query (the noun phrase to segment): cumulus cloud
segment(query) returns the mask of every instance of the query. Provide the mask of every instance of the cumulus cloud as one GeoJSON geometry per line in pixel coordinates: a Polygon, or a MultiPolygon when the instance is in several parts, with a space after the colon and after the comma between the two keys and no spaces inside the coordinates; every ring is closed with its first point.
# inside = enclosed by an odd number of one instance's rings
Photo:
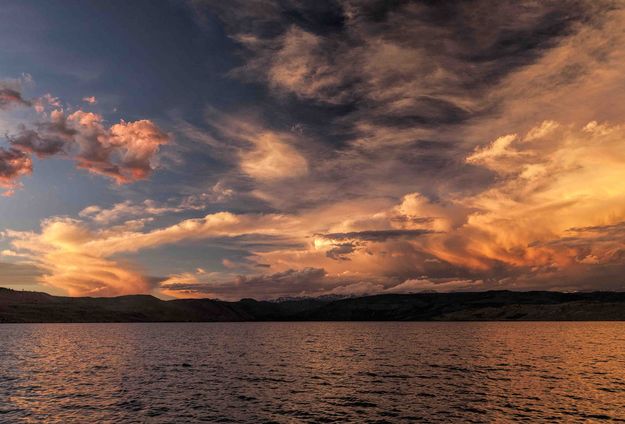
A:
{"type": "Polygon", "coordinates": [[[60,109],[62,106],[61,100],[57,97],[56,97],[49,93],[47,93],[42,96],[32,101],[32,105],[35,110],[40,114],[44,113],[47,109],[51,108],[56,109],[60,109]]]}
{"type": "Polygon", "coordinates": [[[262,251],[253,251],[254,263],[271,266],[275,273],[233,280],[225,275],[211,280],[220,284],[207,286],[206,276],[194,281],[169,280],[165,287],[167,293],[236,297],[248,293],[266,296],[293,293],[325,293],[335,289],[344,294],[350,288],[384,286],[383,292],[400,292],[424,290],[456,290],[498,286],[500,280],[526,287],[545,283],[539,276],[564,274],[572,267],[596,267],[601,264],[617,263],[623,251],[620,222],[625,221],[622,190],[606,181],[619,181],[623,178],[620,154],[623,127],[590,123],[582,127],[547,122],[538,125],[523,135],[510,136],[505,144],[489,143],[468,155],[467,160],[500,174],[497,183],[474,195],[445,201],[433,201],[418,193],[407,194],[396,204],[370,204],[346,201],[329,209],[324,206],[298,214],[237,214],[222,212],[147,231],[139,225],[106,226],[123,217],[139,216],[140,208],[155,216],[173,211],[170,205],[121,203],[109,209],[94,207],[85,209],[81,215],[105,226],[95,230],[85,222],[67,219],[45,221],[40,233],[9,232],[14,251],[31,256],[47,272],[43,278],[46,283],[78,293],[126,293],[153,287],[151,280],[128,265],[120,265],[114,258],[119,255],[193,240],[240,237],[256,234],[281,236],[287,234],[300,244],[270,246],[262,251]],[[272,288],[260,289],[274,280],[286,281],[299,269],[322,269],[325,274],[305,289],[278,283],[272,288]],[[72,263],[79,260],[85,270],[91,258],[94,270],[109,268],[116,277],[108,283],[101,272],[74,275],[72,263]],[[118,280],[124,271],[133,283],[123,288],[118,280]],[[501,158],[508,164],[501,170],[494,158],[501,158]]]}
{"type": "Polygon", "coordinates": [[[131,122],[122,121],[109,127],[105,126],[101,115],[79,110],[68,115],[62,110],[55,110],[50,113],[49,120],[37,124],[33,127],[21,126],[18,133],[10,136],[9,141],[14,149],[34,154],[41,158],[57,155],[73,158],[77,167],[112,179],[119,184],[129,183],[149,177],[155,166],[155,158],[160,146],[169,143],[169,136],[160,130],[153,122],[146,120],[131,122]]]}
{"type": "Polygon", "coordinates": [[[97,103],[97,100],[95,96],[86,96],[88,97],[83,97],[82,100],[87,103],[92,105],[97,103]]]}
{"type": "Polygon", "coordinates": [[[7,150],[0,148],[0,188],[4,189],[4,195],[11,195],[18,186],[17,180],[22,176],[32,173],[32,161],[30,157],[22,151],[12,148],[7,150]]]}
{"type": "Polygon", "coordinates": [[[68,116],[68,120],[77,131],[74,139],[79,148],[75,158],[78,167],[86,169],[90,172],[107,176],[121,184],[147,178],[152,171],[154,158],[160,146],[169,142],[169,137],[158,128],[155,124],[148,120],[143,120],[132,122],[121,121],[107,129],[102,125],[102,117],[96,114],[78,111],[68,116]]]}
{"type": "MultiPolygon", "coordinates": [[[[14,131],[7,131],[6,138],[10,145],[10,149],[3,149],[2,158],[2,187],[13,189],[19,185],[17,181],[19,177],[32,171],[32,162],[28,154],[33,154],[40,158],[59,156],[73,159],[78,167],[93,173],[106,176],[121,184],[128,183],[147,178],[156,166],[156,155],[161,145],[169,143],[170,137],[150,120],[143,120],[128,122],[122,120],[118,123],[110,126],[105,125],[103,115],[76,110],[68,115],[63,109],[60,99],[48,93],[31,101],[23,98],[21,91],[22,86],[32,82],[32,77],[25,75],[19,79],[0,81],[0,110],[6,110],[18,106],[32,107],[37,113],[37,121],[27,124],[28,118],[23,118],[14,131]]],[[[88,97],[88,101],[95,104],[95,97],[88,97]]]]}
{"type": "MultiPolygon", "coordinates": [[[[623,205],[624,192],[619,182],[624,179],[622,157],[623,126],[592,122],[581,126],[545,121],[528,130],[526,134],[502,136],[469,154],[466,160],[476,166],[484,167],[499,175],[495,183],[470,196],[457,196],[447,203],[433,202],[418,193],[407,194],[398,205],[371,213],[368,217],[337,219],[332,225],[342,231],[319,234],[313,246],[331,259],[350,259],[349,263],[342,261],[324,265],[329,272],[338,273],[356,269],[365,272],[400,276],[403,271],[418,275],[436,274],[442,270],[449,275],[495,279],[504,277],[525,280],[524,284],[544,284],[544,280],[535,277],[543,275],[570,277],[567,270],[577,266],[578,272],[591,272],[591,267],[620,261],[623,244],[621,222],[625,219],[623,205]]],[[[312,262],[323,263],[312,249],[305,255],[301,253],[274,252],[263,255],[264,262],[279,261],[292,265],[296,261],[303,262],[306,255],[312,262]]]]}
{"type": "Polygon", "coordinates": [[[479,271],[492,277],[498,274],[511,276],[521,274],[533,275],[548,274],[555,279],[560,272],[564,277],[567,269],[582,263],[589,266],[613,261],[621,243],[616,225],[624,219],[622,180],[621,144],[624,134],[622,125],[608,125],[591,122],[582,126],[568,125],[547,121],[532,128],[524,135],[513,134],[498,138],[468,156],[467,161],[491,170],[498,175],[497,182],[474,195],[455,199],[456,205],[464,207],[463,219],[443,232],[422,239],[417,248],[446,263],[469,270],[479,271]]]}
{"type": "Polygon", "coordinates": [[[68,145],[72,143],[74,137],[77,133],[77,130],[69,126],[65,113],[60,110],[54,110],[51,113],[48,121],[38,123],[34,129],[29,128],[24,125],[20,125],[18,133],[9,137],[9,141],[14,147],[26,152],[34,154],[41,158],[52,156],[61,153],[68,145]]]}
{"type": "Polygon", "coordinates": [[[31,102],[24,99],[19,91],[11,88],[5,87],[0,84],[0,110],[20,106],[31,106],[31,102]]]}

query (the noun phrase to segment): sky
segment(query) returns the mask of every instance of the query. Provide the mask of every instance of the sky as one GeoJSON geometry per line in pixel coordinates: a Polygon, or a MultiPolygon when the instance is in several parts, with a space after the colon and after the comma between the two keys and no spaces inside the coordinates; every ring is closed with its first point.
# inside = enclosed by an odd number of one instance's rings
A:
{"type": "Polygon", "coordinates": [[[625,2],[615,0],[502,1],[498,0],[435,1],[171,0],[156,1],[3,0],[0,15],[0,286],[72,296],[114,296],[146,292],[164,298],[270,299],[311,296],[497,290],[625,290],[625,2]]]}

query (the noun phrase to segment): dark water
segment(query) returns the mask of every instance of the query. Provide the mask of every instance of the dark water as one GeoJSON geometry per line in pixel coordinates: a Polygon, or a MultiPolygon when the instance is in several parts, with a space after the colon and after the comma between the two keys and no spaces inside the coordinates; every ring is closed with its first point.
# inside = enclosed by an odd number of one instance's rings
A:
{"type": "Polygon", "coordinates": [[[195,324],[98,324],[0,325],[0,423],[185,422],[488,422],[590,422],[608,420],[625,422],[625,323],[203,323],[195,324]]]}

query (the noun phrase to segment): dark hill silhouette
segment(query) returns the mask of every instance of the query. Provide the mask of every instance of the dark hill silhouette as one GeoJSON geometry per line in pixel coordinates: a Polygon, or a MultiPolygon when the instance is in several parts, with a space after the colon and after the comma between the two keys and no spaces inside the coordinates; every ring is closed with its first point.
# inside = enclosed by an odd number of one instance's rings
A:
{"type": "Polygon", "coordinates": [[[184,299],[164,301],[149,295],[136,295],[105,298],[53,296],[45,293],[18,291],[0,288],[0,322],[8,323],[65,322],[194,322],[235,321],[431,321],[556,320],[625,320],[625,293],[616,292],[568,293],[541,291],[522,292],[500,291],[449,293],[388,294],[335,300],[330,298],[282,300],[274,302],[243,299],[237,302],[230,302],[208,299],[184,299]]]}

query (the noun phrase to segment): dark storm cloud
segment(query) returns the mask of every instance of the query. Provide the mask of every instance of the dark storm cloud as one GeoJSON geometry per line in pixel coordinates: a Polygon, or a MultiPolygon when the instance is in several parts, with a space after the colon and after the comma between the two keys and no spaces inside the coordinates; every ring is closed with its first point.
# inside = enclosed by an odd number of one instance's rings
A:
{"type": "Polygon", "coordinates": [[[326,252],[326,256],[331,259],[338,260],[349,260],[348,255],[354,252],[357,247],[356,243],[350,242],[344,243],[335,244],[331,249],[326,252]]]}
{"type": "Polygon", "coordinates": [[[61,119],[49,122],[36,123],[36,129],[29,129],[22,125],[17,133],[9,137],[9,142],[15,147],[25,151],[33,153],[40,157],[45,157],[55,155],[61,153],[72,141],[77,131],[68,127],[64,114],[61,119]]]}
{"type": "Polygon", "coordinates": [[[325,2],[321,5],[299,1],[245,2],[246,7],[226,7],[215,2],[205,2],[221,17],[229,31],[252,53],[252,59],[240,70],[252,72],[251,77],[265,76],[270,86],[277,90],[294,94],[300,98],[335,104],[348,103],[358,104],[358,115],[370,115],[372,122],[391,126],[438,125],[458,124],[493,107],[481,99],[500,79],[516,69],[531,63],[565,36],[571,34],[579,23],[600,19],[600,15],[608,10],[608,2],[593,3],[581,1],[509,2],[483,0],[446,2],[406,1],[325,2]],[[405,107],[397,107],[398,102],[405,102],[405,107]]]}
{"type": "Polygon", "coordinates": [[[625,234],[625,222],[620,222],[615,224],[609,225],[594,226],[578,227],[573,227],[568,230],[569,232],[584,233],[600,233],[625,234]]]}
{"type": "Polygon", "coordinates": [[[303,247],[303,243],[299,240],[295,240],[287,235],[280,236],[263,234],[247,234],[243,235],[223,238],[216,237],[211,241],[213,245],[231,246],[235,246],[242,249],[247,249],[259,252],[268,251],[278,249],[298,249],[303,247]]]}
{"type": "MultiPolygon", "coordinates": [[[[538,61],[548,51],[583,25],[599,23],[610,9],[610,2],[564,1],[525,2],[505,2],[486,0],[437,2],[427,1],[350,1],[314,2],[276,0],[226,3],[214,1],[193,1],[197,13],[218,16],[230,36],[241,48],[239,52],[242,64],[229,75],[244,82],[261,83],[268,89],[268,97],[261,99],[269,125],[296,125],[310,164],[310,171],[297,196],[290,194],[288,187],[271,187],[280,204],[272,203],[277,209],[290,210],[380,192],[382,186],[388,189],[386,195],[397,198],[413,190],[438,198],[441,192],[474,192],[493,182],[493,175],[486,169],[466,164],[463,160],[479,140],[465,140],[458,132],[465,125],[497,115],[506,99],[498,91],[499,84],[511,74],[538,61]]],[[[256,192],[257,187],[252,183],[242,189],[256,192]]]]}
{"type": "Polygon", "coordinates": [[[395,111],[385,114],[384,110],[380,110],[371,120],[372,123],[379,125],[401,128],[410,128],[416,126],[433,126],[457,124],[465,121],[472,116],[471,112],[456,105],[452,101],[426,96],[418,96],[412,99],[412,106],[411,110],[395,111]]]}
{"type": "Polygon", "coordinates": [[[417,237],[434,233],[434,231],[423,229],[415,229],[411,230],[372,230],[352,232],[323,234],[322,236],[327,239],[336,240],[355,240],[375,242],[382,242],[391,239],[406,237],[417,237]]]}
{"type": "Polygon", "coordinates": [[[306,268],[299,270],[292,269],[282,272],[256,276],[238,276],[234,280],[220,283],[216,282],[177,283],[175,277],[166,282],[162,287],[171,292],[191,292],[197,294],[204,294],[221,298],[235,298],[252,297],[258,299],[269,299],[282,296],[286,293],[299,294],[297,293],[317,292],[323,284],[326,276],[326,270],[319,268],[306,268]]]}

